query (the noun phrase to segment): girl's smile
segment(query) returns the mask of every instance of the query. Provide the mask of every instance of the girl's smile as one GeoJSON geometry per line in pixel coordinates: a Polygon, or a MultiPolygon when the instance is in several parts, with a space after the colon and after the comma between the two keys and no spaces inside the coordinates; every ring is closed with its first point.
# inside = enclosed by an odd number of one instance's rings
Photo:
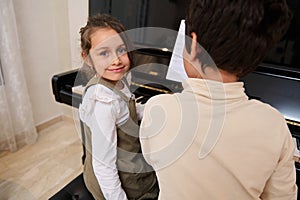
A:
{"type": "Polygon", "coordinates": [[[118,73],[124,70],[122,69],[125,69],[125,66],[121,67],[112,69],[107,69],[105,70],[118,73]]]}

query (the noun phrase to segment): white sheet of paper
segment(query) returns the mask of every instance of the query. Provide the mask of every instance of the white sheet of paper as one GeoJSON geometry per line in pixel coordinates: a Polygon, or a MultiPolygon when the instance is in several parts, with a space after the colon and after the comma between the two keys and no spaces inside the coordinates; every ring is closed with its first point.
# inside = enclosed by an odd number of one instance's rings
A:
{"type": "Polygon", "coordinates": [[[167,79],[179,82],[181,82],[187,78],[189,78],[188,77],[185,71],[183,61],[183,51],[185,44],[185,20],[181,20],[181,21],[177,37],[175,43],[169,66],[166,78],[167,79]]]}

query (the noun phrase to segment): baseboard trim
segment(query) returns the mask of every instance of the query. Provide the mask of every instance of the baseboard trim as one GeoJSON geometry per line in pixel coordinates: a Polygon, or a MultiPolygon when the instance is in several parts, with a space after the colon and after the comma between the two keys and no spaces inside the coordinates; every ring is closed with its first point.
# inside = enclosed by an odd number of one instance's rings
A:
{"type": "Polygon", "coordinates": [[[60,116],[62,117],[62,120],[70,123],[74,123],[74,118],[70,116],[64,115],[60,116]]]}
{"type": "Polygon", "coordinates": [[[61,115],[57,116],[38,125],[36,127],[37,132],[41,132],[40,131],[45,129],[52,125],[54,125],[54,124],[59,122],[64,121],[71,123],[74,123],[74,119],[72,117],[64,115],[61,115]]]}

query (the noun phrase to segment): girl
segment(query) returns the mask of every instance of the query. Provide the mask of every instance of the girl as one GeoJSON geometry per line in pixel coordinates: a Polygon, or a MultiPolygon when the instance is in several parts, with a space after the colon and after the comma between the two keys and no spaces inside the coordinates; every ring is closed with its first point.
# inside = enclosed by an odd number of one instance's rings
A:
{"type": "Polygon", "coordinates": [[[80,29],[81,39],[82,56],[86,64],[90,66],[95,72],[95,76],[86,85],[85,92],[82,103],[79,108],[80,118],[85,125],[86,147],[86,157],[84,165],[84,180],[88,189],[96,199],[157,199],[159,189],[157,182],[156,175],[151,166],[146,163],[142,155],[138,135],[137,115],[134,99],[126,83],[124,76],[129,70],[132,65],[132,56],[129,50],[131,45],[129,43],[124,32],[125,30],[122,24],[111,16],[104,14],[100,14],[89,18],[87,24],[80,29]]]}

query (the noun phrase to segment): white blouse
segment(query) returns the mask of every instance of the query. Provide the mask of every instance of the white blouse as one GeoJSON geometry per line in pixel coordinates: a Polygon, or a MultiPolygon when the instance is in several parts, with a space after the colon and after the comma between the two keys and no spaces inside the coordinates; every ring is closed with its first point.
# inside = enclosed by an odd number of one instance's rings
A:
{"type": "MultiPolygon", "coordinates": [[[[108,199],[117,199],[115,200],[127,199],[126,195],[121,186],[121,183],[118,174],[118,170],[116,165],[117,155],[117,126],[119,126],[126,122],[129,117],[129,111],[126,103],[120,96],[116,94],[110,89],[100,84],[96,84],[89,87],[79,108],[80,119],[89,127],[92,133],[92,161],[94,172],[105,198],[108,199]]],[[[140,120],[141,118],[144,106],[140,104],[137,104],[137,113],[140,120]]],[[[129,98],[132,94],[124,83],[124,87],[121,91],[129,98]]]]}

